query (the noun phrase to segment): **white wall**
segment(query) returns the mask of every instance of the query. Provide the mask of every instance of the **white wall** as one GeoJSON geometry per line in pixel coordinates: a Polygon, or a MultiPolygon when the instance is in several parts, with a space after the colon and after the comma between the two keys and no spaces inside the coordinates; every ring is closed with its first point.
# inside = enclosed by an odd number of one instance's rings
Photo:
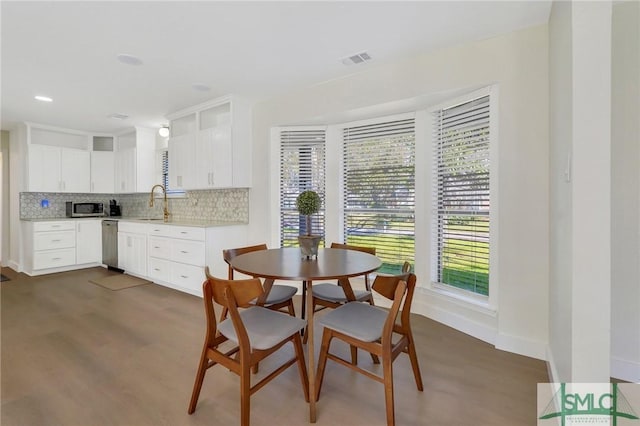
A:
{"type": "Polygon", "coordinates": [[[611,59],[611,2],[584,2],[560,3],[556,2],[552,10],[550,28],[551,134],[551,224],[551,264],[550,355],[555,380],[566,382],[608,382],[610,374],[611,252],[611,59]]]}
{"type": "Polygon", "coordinates": [[[611,376],[640,383],[640,107],[640,2],[616,3],[613,8],[612,31],[612,160],[611,181],[612,215],[611,298],[611,376]]]}
{"type": "MultiPolygon", "coordinates": [[[[412,104],[401,100],[414,100],[415,105],[429,99],[442,98],[443,93],[455,93],[496,83],[499,88],[499,158],[497,166],[500,174],[496,187],[500,202],[494,225],[499,227],[499,268],[495,279],[498,284],[497,314],[425,290],[430,276],[428,252],[416,252],[416,269],[421,290],[413,303],[417,310],[509,350],[544,359],[548,336],[548,159],[548,50],[547,27],[541,26],[482,41],[442,50],[397,63],[353,69],[355,74],[308,88],[258,104],[254,109],[253,184],[250,197],[250,217],[251,235],[257,240],[269,241],[271,227],[278,219],[270,215],[270,175],[278,173],[278,164],[268,163],[270,128],[274,126],[317,123],[324,117],[346,121],[353,119],[355,113],[375,105],[390,104],[389,112],[400,112],[396,106],[412,104]]],[[[416,225],[417,247],[428,247],[429,228],[416,225]]],[[[427,219],[430,213],[429,203],[422,203],[422,208],[417,215],[427,219]]],[[[417,158],[417,168],[428,168],[431,158],[417,158]]],[[[424,189],[426,182],[417,182],[424,189]]]]}

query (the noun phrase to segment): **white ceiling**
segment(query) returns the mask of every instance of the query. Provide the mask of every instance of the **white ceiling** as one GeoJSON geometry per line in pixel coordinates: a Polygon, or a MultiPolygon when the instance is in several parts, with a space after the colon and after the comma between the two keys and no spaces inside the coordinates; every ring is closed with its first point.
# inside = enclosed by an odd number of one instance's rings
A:
{"type": "Polygon", "coordinates": [[[349,2],[150,2],[21,2],[1,1],[1,116],[3,129],[10,129],[17,121],[29,121],[62,127],[96,132],[117,133],[133,126],[161,127],[168,113],[214,98],[232,93],[259,100],[439,48],[485,38],[548,22],[551,1],[537,1],[349,2]],[[341,58],[366,50],[374,59],[364,64],[344,66],[341,58]],[[138,66],[124,65],[115,58],[119,54],[131,54],[140,58],[144,64],[138,66]],[[106,118],[111,113],[127,114],[130,118],[122,121],[106,118]],[[34,100],[35,94],[53,97],[52,104],[34,100]],[[207,92],[193,90],[194,83],[211,87],[207,92]]]}

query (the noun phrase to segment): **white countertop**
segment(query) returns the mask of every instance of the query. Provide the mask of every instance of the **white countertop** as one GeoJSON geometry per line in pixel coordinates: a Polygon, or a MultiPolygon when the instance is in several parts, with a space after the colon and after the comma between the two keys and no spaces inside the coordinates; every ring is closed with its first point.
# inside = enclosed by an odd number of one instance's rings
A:
{"type": "Polygon", "coordinates": [[[248,223],[240,222],[229,222],[206,220],[177,220],[171,219],[167,222],[164,222],[162,218],[148,218],[122,217],[104,216],[102,217],[68,218],[69,217],[54,218],[20,219],[24,221],[37,222],[64,221],[73,220],[111,220],[132,222],[141,223],[149,223],[162,225],[188,226],[193,227],[202,227],[204,228],[211,227],[245,225],[248,223]]]}

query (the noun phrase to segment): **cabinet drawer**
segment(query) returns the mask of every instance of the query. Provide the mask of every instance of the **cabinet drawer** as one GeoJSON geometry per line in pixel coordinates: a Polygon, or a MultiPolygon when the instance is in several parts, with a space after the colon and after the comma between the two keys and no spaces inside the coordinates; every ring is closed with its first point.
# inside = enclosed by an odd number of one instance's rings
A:
{"type": "Polygon", "coordinates": [[[204,241],[205,239],[205,229],[203,228],[182,226],[171,226],[172,237],[182,239],[204,241]]]}
{"type": "Polygon", "coordinates": [[[172,263],[171,269],[170,280],[171,283],[184,288],[195,290],[201,293],[202,285],[205,279],[204,268],[195,266],[175,263],[172,263]]]}
{"type": "Polygon", "coordinates": [[[142,223],[137,223],[122,221],[118,221],[118,232],[125,232],[141,234],[146,234],[148,229],[146,224],[142,223]]]}
{"type": "Polygon", "coordinates": [[[171,262],[167,260],[160,259],[154,258],[149,259],[148,271],[149,277],[154,280],[160,280],[158,281],[168,282],[170,278],[171,262]]]}
{"type": "Polygon", "coordinates": [[[75,230],[75,221],[70,220],[68,221],[44,222],[34,222],[33,227],[34,232],[49,231],[75,230]]]}
{"type": "Polygon", "coordinates": [[[35,270],[74,265],[75,263],[75,248],[70,248],[66,249],[35,252],[33,261],[35,270]]]}
{"type": "Polygon", "coordinates": [[[171,259],[171,240],[169,239],[157,237],[149,237],[149,256],[151,257],[165,259],[171,259]]]}
{"type": "Polygon", "coordinates": [[[41,250],[58,249],[75,247],[75,229],[70,231],[52,232],[38,232],[34,234],[34,250],[41,250]]]}
{"type": "Polygon", "coordinates": [[[205,263],[205,246],[204,242],[197,241],[179,240],[175,239],[171,247],[171,255],[170,259],[173,261],[192,265],[200,267],[203,267],[205,263]]]}
{"type": "Polygon", "coordinates": [[[154,224],[149,225],[148,231],[149,235],[165,237],[171,237],[172,235],[171,225],[167,225],[154,223],[154,224]]]}

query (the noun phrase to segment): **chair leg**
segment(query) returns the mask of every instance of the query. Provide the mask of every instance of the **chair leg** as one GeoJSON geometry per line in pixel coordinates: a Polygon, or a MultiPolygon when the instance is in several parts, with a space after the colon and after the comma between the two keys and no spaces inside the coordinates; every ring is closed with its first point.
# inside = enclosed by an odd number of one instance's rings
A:
{"type": "Polygon", "coordinates": [[[407,334],[408,340],[408,353],[412,367],[418,391],[423,391],[423,386],[422,379],[417,357],[417,354],[411,332],[409,331],[408,336],[407,334]]]}
{"type": "MultiPolygon", "coordinates": [[[[352,345],[350,346],[351,358],[352,365],[357,365],[358,361],[358,356],[357,347],[352,345]]],[[[374,356],[372,353],[372,357],[374,356]]]]}
{"type": "Polygon", "coordinates": [[[302,283],[302,299],[301,314],[301,318],[304,319],[305,319],[306,311],[306,283],[304,280],[302,283]]]}
{"type": "Polygon", "coordinates": [[[309,384],[307,370],[304,356],[304,352],[300,335],[296,333],[293,338],[293,342],[296,355],[298,368],[302,386],[305,397],[305,401],[309,403],[309,384]]]}
{"type": "Polygon", "coordinates": [[[288,312],[290,316],[294,317],[296,316],[295,311],[294,305],[293,303],[293,299],[290,299],[288,304],[287,305],[288,312]]]}
{"type": "Polygon", "coordinates": [[[188,414],[192,414],[195,410],[201,389],[206,371],[208,363],[208,359],[206,356],[206,345],[202,353],[195,380],[191,398],[190,403],[188,409],[188,414]]]}
{"type": "Polygon", "coordinates": [[[223,307],[221,313],[219,322],[220,322],[224,321],[227,317],[228,313],[228,309],[227,307],[223,307]]]}
{"type": "Polygon", "coordinates": [[[393,362],[389,353],[389,356],[383,357],[383,376],[385,391],[385,402],[386,408],[387,426],[395,426],[394,407],[393,375],[392,362],[393,362]]]}
{"type": "Polygon", "coordinates": [[[326,364],[327,360],[327,356],[329,349],[331,340],[333,336],[331,329],[325,328],[323,333],[322,340],[318,362],[316,377],[316,393],[315,397],[316,401],[318,401],[323,381],[326,364]]]}
{"type": "Polygon", "coordinates": [[[250,367],[248,364],[243,363],[241,368],[240,381],[241,415],[241,426],[250,426],[250,398],[251,394],[250,389],[251,380],[250,367]]]}

